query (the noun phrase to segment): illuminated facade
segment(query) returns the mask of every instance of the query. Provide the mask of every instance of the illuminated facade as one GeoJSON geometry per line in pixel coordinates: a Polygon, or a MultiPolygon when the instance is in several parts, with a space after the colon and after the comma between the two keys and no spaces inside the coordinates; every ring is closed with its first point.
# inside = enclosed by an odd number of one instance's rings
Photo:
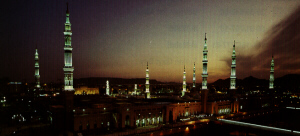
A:
{"type": "MultiPolygon", "coordinates": [[[[135,128],[141,128],[146,126],[150,126],[163,124],[174,123],[179,120],[183,121],[188,120],[193,117],[204,117],[205,115],[202,110],[202,106],[201,102],[196,101],[174,102],[155,103],[149,104],[146,103],[137,105],[136,106],[134,101],[128,101],[125,103],[115,102],[114,99],[108,98],[103,98],[107,102],[99,104],[100,103],[94,104],[90,107],[80,108],[78,107],[74,109],[74,123],[73,128],[75,132],[80,132],[84,130],[100,129],[117,128],[124,128],[128,127],[135,128]],[[120,116],[116,119],[116,113],[120,116]]],[[[208,102],[206,108],[207,106],[207,114],[213,114],[224,115],[232,113],[237,113],[239,105],[238,101],[220,100],[221,101],[208,102]]],[[[201,120],[207,122],[210,120],[201,120]]]]}
{"type": "Polygon", "coordinates": [[[270,75],[269,89],[274,89],[274,59],[272,54],[271,66],[270,75]]]}
{"type": "Polygon", "coordinates": [[[196,77],[195,70],[196,72],[195,65],[195,61],[194,63],[193,76],[193,87],[196,87],[196,77]]]}
{"type": "Polygon", "coordinates": [[[149,87],[150,86],[149,79],[149,75],[148,62],[147,63],[146,76],[146,85],[145,83],[146,90],[145,91],[147,96],[145,97],[149,99],[150,98],[150,94],[149,87]]]}
{"type": "Polygon", "coordinates": [[[202,81],[202,90],[206,90],[207,88],[207,83],[208,71],[207,67],[208,61],[207,56],[208,52],[207,47],[206,41],[207,43],[206,32],[205,34],[205,43],[203,53],[203,61],[202,59],[203,66],[202,81]]]}
{"type": "Polygon", "coordinates": [[[63,67],[64,73],[64,90],[67,91],[74,91],[73,86],[73,75],[74,67],[72,65],[72,49],[73,49],[71,45],[71,35],[72,37],[71,24],[69,18],[69,12],[68,7],[67,5],[66,18],[65,29],[64,34],[65,38],[64,55],[64,69],[63,67]]]}
{"type": "Polygon", "coordinates": [[[185,66],[184,66],[183,79],[183,85],[182,96],[184,96],[186,91],[186,77],[185,66]]]}
{"type": "Polygon", "coordinates": [[[231,69],[230,84],[230,89],[236,89],[236,61],[235,46],[235,40],[234,42],[233,48],[232,59],[231,69]]]}
{"type": "Polygon", "coordinates": [[[106,95],[110,95],[109,82],[109,80],[107,80],[106,83],[106,95]]]}
{"type": "Polygon", "coordinates": [[[90,88],[86,86],[81,86],[78,88],[74,88],[75,92],[74,94],[77,95],[92,95],[99,94],[99,88],[90,88]]]}
{"type": "Polygon", "coordinates": [[[40,82],[39,67],[39,59],[38,54],[38,50],[36,47],[35,58],[35,79],[36,83],[35,87],[36,89],[40,89],[41,85],[40,87],[40,82]]]}

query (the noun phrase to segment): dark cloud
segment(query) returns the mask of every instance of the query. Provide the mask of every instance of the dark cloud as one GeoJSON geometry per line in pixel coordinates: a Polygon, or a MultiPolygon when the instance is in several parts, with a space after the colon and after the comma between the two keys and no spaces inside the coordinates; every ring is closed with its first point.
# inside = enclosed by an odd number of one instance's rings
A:
{"type": "MultiPolygon", "coordinates": [[[[294,12],[270,29],[266,34],[265,38],[256,45],[254,46],[252,55],[241,55],[237,56],[237,72],[238,78],[244,78],[250,75],[261,78],[269,78],[270,65],[272,54],[274,55],[275,65],[275,77],[279,77],[288,74],[299,74],[300,72],[300,28],[300,5],[294,12]]],[[[231,64],[231,59],[227,59],[227,64],[231,64]]]]}

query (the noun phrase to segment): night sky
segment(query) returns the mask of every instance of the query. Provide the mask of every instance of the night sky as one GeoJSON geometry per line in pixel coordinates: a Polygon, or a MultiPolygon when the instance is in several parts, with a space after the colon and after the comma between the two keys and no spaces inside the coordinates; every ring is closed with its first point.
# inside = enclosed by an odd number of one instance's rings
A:
{"type": "Polygon", "coordinates": [[[53,0],[49,1],[31,0],[10,0],[0,4],[0,57],[0,77],[7,77],[12,81],[19,81],[34,82],[34,56],[36,45],[39,51],[41,82],[57,82],[63,80],[64,52],[64,28],[66,8],[66,2],[69,2],[70,20],[72,26],[73,66],[75,67],[74,78],[97,77],[144,78],[147,60],[149,62],[150,78],[160,81],[169,81],[182,82],[184,63],[186,66],[187,82],[192,82],[193,63],[196,62],[196,73],[197,83],[201,83],[202,63],[202,54],[204,42],[204,34],[207,33],[208,59],[208,82],[213,82],[218,79],[229,79],[233,41],[236,40],[237,70],[237,78],[244,78],[251,75],[258,78],[269,79],[271,57],[273,52],[275,59],[275,78],[288,74],[300,74],[300,0],[232,0],[228,1],[210,0],[162,0],[158,1],[146,0],[89,0],[73,1],[53,0]]]}

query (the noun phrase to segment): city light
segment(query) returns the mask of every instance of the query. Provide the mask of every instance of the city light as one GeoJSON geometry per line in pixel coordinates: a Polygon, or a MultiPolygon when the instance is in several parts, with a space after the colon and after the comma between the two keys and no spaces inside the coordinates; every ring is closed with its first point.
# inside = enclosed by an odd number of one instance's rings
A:
{"type": "Polygon", "coordinates": [[[236,121],[224,119],[218,119],[225,122],[227,122],[239,124],[245,125],[248,126],[246,125],[253,126],[254,126],[262,128],[271,129],[278,130],[282,131],[293,132],[292,130],[285,129],[273,127],[260,125],[256,124],[247,123],[243,122],[236,121]]]}
{"type": "MultiPolygon", "coordinates": [[[[240,2],[216,6],[215,3],[205,2],[207,8],[203,8],[203,12],[199,12],[199,2],[179,2],[173,4],[168,1],[143,4],[134,2],[130,3],[113,0],[107,3],[91,1],[83,4],[94,12],[82,12],[82,3],[72,2],[71,13],[67,2],[65,14],[60,13],[62,8],[61,4],[51,3],[26,4],[30,12],[21,8],[14,8],[13,12],[4,8],[8,16],[15,19],[4,18],[4,26],[14,25],[23,27],[7,27],[9,31],[8,36],[4,35],[5,43],[9,49],[2,51],[3,59],[9,61],[3,67],[1,82],[0,106],[4,107],[5,116],[0,119],[10,121],[1,123],[11,130],[8,135],[15,133],[27,133],[32,130],[45,130],[54,134],[62,132],[70,132],[76,135],[88,134],[135,135],[143,134],[160,135],[181,135],[191,127],[193,131],[198,131],[200,136],[206,133],[202,131],[194,130],[197,122],[197,128],[218,130],[219,124],[231,124],[244,126],[252,128],[260,128],[300,134],[300,131],[288,130],[294,127],[278,128],[273,126],[295,125],[297,120],[289,112],[300,110],[297,87],[291,83],[300,81],[299,70],[292,69],[298,62],[291,58],[300,58],[294,47],[299,41],[299,35],[295,36],[294,32],[285,28],[297,28],[295,24],[299,22],[300,7],[285,8],[295,4],[288,1],[279,4],[275,2],[259,4],[266,7],[259,7],[256,2],[240,2]],[[278,11],[275,16],[268,12],[262,15],[243,10],[253,7],[253,11],[260,13],[273,10],[274,5],[286,10],[285,15],[278,11]],[[237,121],[242,119],[253,120],[260,122],[263,117],[273,118],[263,123],[269,126],[237,121]],[[283,110],[279,124],[271,114],[275,115],[278,109],[283,110]],[[71,27],[70,12],[74,18],[74,36],[71,27]],[[201,71],[196,75],[195,63],[200,64],[201,71]],[[269,32],[275,32],[261,37],[266,28],[270,28],[269,32]],[[258,25],[254,23],[256,19],[267,19],[258,25]],[[281,45],[288,49],[282,54],[282,48],[274,45],[281,45]],[[240,24],[233,32],[231,26],[236,26],[236,21],[240,24]],[[284,65],[286,61],[293,63],[293,67],[284,65]],[[240,21],[242,18],[252,18],[247,21],[240,21]],[[218,28],[227,22],[228,27],[218,28]],[[36,48],[28,49],[23,47],[31,47],[37,44],[36,48]],[[276,75],[276,83],[274,75],[275,69],[279,71],[276,75]],[[285,116],[295,119],[292,123],[285,116]],[[99,23],[89,23],[94,21],[94,16],[99,23]],[[40,42],[45,39],[51,39],[49,42],[40,42]],[[237,38],[237,49],[233,38],[237,38]],[[226,15],[218,15],[219,10],[226,15]],[[13,32],[18,32],[16,36],[12,36],[13,32]],[[42,49],[38,53],[37,45],[42,49]],[[279,60],[274,66],[274,59],[279,60]],[[288,11],[294,13],[287,16],[288,11]],[[279,36],[286,40],[278,40],[279,36]],[[63,50],[60,54],[56,49],[63,50]],[[289,10],[298,8],[295,12],[289,10]],[[56,27],[59,22],[62,27],[56,27]],[[232,4],[238,9],[231,8],[232,4]],[[212,23],[207,26],[207,21],[212,23]],[[201,76],[202,80],[196,81],[201,76]],[[182,64],[184,69],[182,74],[182,64]]],[[[22,2],[11,2],[7,7],[24,7],[22,2]]],[[[40,135],[33,131],[33,135],[40,135]]]]}

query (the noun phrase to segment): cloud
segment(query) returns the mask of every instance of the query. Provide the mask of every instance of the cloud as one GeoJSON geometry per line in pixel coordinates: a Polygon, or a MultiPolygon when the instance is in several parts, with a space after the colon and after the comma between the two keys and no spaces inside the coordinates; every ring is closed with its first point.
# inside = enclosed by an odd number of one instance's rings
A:
{"type": "MultiPolygon", "coordinates": [[[[300,74],[300,5],[294,12],[277,24],[270,29],[266,34],[264,38],[249,51],[252,51],[251,55],[241,55],[237,56],[237,74],[238,78],[244,78],[250,75],[261,78],[269,78],[270,65],[272,54],[274,55],[275,65],[275,77],[279,77],[288,74],[300,74]]],[[[227,59],[227,64],[231,64],[231,59],[227,59]]]]}

